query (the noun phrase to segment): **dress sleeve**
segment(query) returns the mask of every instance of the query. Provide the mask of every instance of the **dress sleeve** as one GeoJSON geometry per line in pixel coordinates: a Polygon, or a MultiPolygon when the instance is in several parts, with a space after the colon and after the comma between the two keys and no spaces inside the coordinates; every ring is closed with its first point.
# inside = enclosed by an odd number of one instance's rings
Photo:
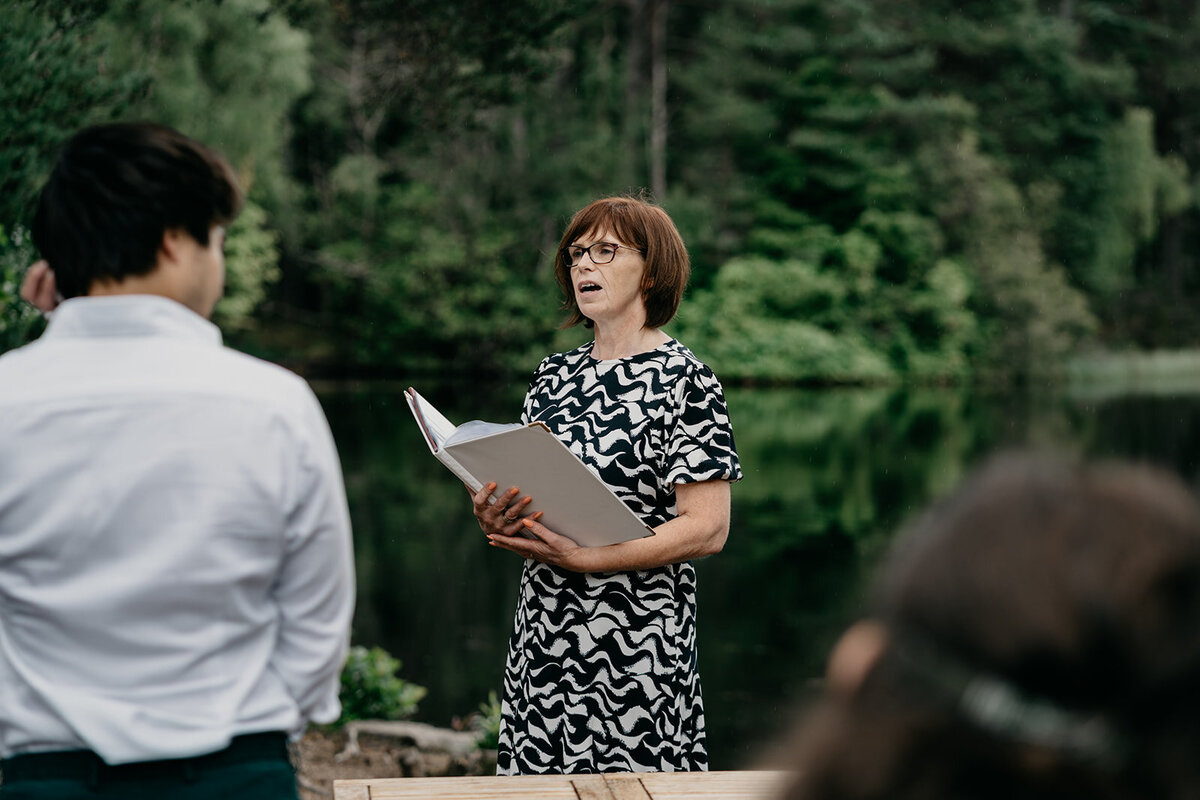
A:
{"type": "Polygon", "coordinates": [[[521,417],[522,424],[528,424],[534,419],[537,408],[537,397],[544,372],[551,358],[547,357],[541,361],[532,378],[524,400],[521,417]]]}
{"type": "Polygon", "coordinates": [[[690,370],[680,387],[673,425],[667,447],[667,483],[671,485],[716,480],[738,481],[743,477],[737,453],[722,387],[710,368],[701,364],[696,369],[690,370]]]}

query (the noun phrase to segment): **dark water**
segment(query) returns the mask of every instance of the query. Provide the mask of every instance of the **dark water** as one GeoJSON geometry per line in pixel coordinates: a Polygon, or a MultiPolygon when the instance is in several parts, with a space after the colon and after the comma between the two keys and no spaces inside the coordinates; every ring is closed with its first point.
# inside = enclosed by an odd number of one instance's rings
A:
{"type": "MultiPolygon", "coordinates": [[[[1090,457],[1115,457],[1148,461],[1173,469],[1194,486],[1200,476],[1200,396],[1091,398],[1052,392],[990,393],[958,389],[844,390],[733,389],[727,395],[746,479],[734,487],[731,536],[723,553],[699,563],[699,637],[712,769],[744,768],[792,721],[798,701],[821,673],[828,648],[857,609],[864,580],[899,525],[931,499],[948,491],[969,468],[994,449],[1009,447],[1053,448],[1090,457]]],[[[440,726],[471,712],[499,685],[521,563],[516,556],[488,548],[475,522],[464,489],[424,448],[397,384],[325,388],[320,393],[340,448],[355,529],[359,594],[353,637],[357,644],[382,645],[403,661],[402,676],[430,689],[417,718],[440,726]]],[[[507,422],[517,418],[523,388],[420,384],[419,389],[456,423],[475,417],[507,422]]]]}

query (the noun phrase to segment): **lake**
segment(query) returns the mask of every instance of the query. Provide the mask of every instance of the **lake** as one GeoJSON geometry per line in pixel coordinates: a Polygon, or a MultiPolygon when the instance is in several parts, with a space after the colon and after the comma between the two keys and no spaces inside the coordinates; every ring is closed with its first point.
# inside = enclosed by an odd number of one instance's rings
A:
{"type": "MultiPolygon", "coordinates": [[[[698,562],[700,667],[705,695],[711,766],[715,770],[746,768],[793,720],[799,703],[820,678],[830,645],[858,609],[865,580],[899,525],[931,500],[949,491],[966,471],[993,450],[1015,447],[1049,448],[1089,457],[1134,459],[1166,466],[1196,486],[1200,459],[1200,390],[1153,395],[1076,389],[1003,391],[951,388],[851,389],[835,390],[733,388],[726,391],[745,480],[733,487],[731,536],[723,553],[698,562]]],[[[355,531],[359,602],[352,633],[355,644],[383,646],[403,662],[401,676],[429,688],[416,719],[443,726],[474,711],[500,683],[522,560],[487,546],[461,484],[429,454],[405,404],[401,384],[317,386],[341,454],[355,531]]],[[[517,420],[524,386],[500,388],[471,383],[418,382],[416,387],[455,423],[477,418],[506,422],[517,420]]]]}

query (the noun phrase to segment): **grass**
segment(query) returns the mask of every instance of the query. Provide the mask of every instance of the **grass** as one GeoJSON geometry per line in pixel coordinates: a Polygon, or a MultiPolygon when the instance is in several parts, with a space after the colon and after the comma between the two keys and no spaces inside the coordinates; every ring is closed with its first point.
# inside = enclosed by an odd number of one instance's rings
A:
{"type": "Polygon", "coordinates": [[[1078,355],[1070,359],[1065,366],[1068,391],[1072,396],[1099,399],[1119,395],[1175,395],[1200,394],[1200,349],[1136,352],[1098,352],[1078,355]]]}

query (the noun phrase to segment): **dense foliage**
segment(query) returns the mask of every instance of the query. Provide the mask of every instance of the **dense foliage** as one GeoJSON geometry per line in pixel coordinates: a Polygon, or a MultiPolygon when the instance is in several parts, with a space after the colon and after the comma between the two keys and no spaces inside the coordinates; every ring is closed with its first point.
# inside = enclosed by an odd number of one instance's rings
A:
{"type": "Polygon", "coordinates": [[[1193,3],[1138,0],[1025,0],[897,3],[886,0],[511,0],[225,0],[220,3],[109,0],[104,4],[0,0],[6,22],[0,33],[1,225],[17,230],[58,143],[73,127],[98,119],[148,117],[175,125],[228,153],[253,201],[230,241],[231,290],[219,321],[241,346],[297,364],[357,375],[437,370],[525,372],[549,349],[579,342],[584,332],[554,333],[560,317],[551,256],[566,216],[597,195],[646,190],[676,218],[694,258],[694,280],[674,332],[728,380],[852,382],[1042,373],[1087,342],[1145,346],[1195,345],[1200,329],[1187,309],[1200,290],[1194,255],[1199,211],[1191,179],[1200,159],[1200,79],[1190,65],[1200,43],[1200,11],[1193,3]]]}
{"type": "Polygon", "coordinates": [[[411,683],[397,675],[402,663],[380,647],[367,648],[357,645],[351,648],[341,674],[341,686],[339,694],[342,710],[338,725],[355,720],[399,720],[413,716],[417,712],[419,702],[427,693],[425,687],[411,683]]]}

